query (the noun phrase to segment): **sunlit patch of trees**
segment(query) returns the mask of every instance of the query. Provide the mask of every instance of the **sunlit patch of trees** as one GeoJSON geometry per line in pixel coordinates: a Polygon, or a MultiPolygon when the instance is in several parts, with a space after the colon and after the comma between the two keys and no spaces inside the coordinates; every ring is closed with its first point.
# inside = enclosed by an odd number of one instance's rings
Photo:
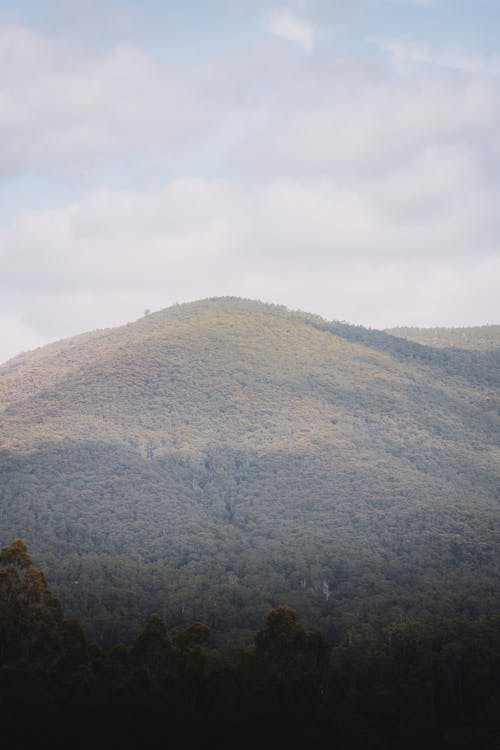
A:
{"type": "Polygon", "coordinates": [[[217,642],[247,642],[273,606],[286,601],[305,624],[343,635],[352,625],[369,622],[381,626],[395,619],[498,611],[500,570],[498,516],[499,348],[434,348],[387,334],[247,300],[219,299],[178,306],[153,313],[121,328],[92,332],[11,359],[0,372],[0,542],[21,536],[27,539],[37,564],[43,566],[70,615],[78,618],[89,635],[105,648],[118,639],[132,643],[148,615],[157,612],[172,625],[184,629],[193,619],[207,622],[217,642]]]}

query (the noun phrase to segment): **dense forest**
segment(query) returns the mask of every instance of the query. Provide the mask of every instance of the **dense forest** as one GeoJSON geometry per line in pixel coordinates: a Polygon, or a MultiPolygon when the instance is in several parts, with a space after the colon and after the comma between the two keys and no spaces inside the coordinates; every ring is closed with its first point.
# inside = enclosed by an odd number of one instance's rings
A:
{"type": "Polygon", "coordinates": [[[498,349],[500,345],[500,325],[483,325],[485,326],[469,327],[445,328],[441,327],[435,328],[401,327],[386,330],[394,336],[413,341],[426,346],[441,348],[465,349],[475,351],[486,351],[498,349]]]}
{"type": "Polygon", "coordinates": [[[467,748],[495,750],[500,740],[500,616],[401,621],[376,628],[366,625],[353,626],[339,643],[332,647],[320,631],[305,629],[294,610],[284,604],[271,610],[247,647],[209,648],[210,632],[206,623],[194,622],[182,629],[168,628],[158,613],[151,616],[131,645],[117,643],[107,651],[88,641],[79,622],[65,618],[60,600],[51,594],[43,572],[33,566],[25,541],[17,539],[0,551],[0,706],[3,742],[27,746],[42,739],[48,747],[86,747],[94,745],[123,748],[182,741],[183,745],[213,741],[219,746],[254,746],[256,742],[291,744],[299,742],[309,747],[324,747],[327,741],[339,748],[387,749],[435,747],[441,750],[467,748]]]}
{"type": "Polygon", "coordinates": [[[283,604],[293,609],[305,628],[318,628],[334,649],[356,628],[372,628],[378,635],[391,625],[458,617],[470,622],[499,612],[500,545],[499,420],[500,335],[498,326],[425,335],[411,330],[376,331],[248,300],[223,298],[170,307],[118,328],[95,331],[23,354],[0,366],[0,543],[24,537],[35,562],[47,575],[68,616],[79,620],[87,637],[106,650],[121,640],[130,647],[154,612],[171,628],[183,630],[199,620],[209,625],[211,647],[249,646],[270,611],[283,604]]]}

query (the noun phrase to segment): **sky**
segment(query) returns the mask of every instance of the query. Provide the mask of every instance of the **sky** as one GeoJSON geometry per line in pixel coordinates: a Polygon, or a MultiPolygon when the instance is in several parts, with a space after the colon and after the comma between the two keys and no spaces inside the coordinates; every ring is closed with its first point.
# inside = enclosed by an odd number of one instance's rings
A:
{"type": "Polygon", "coordinates": [[[124,324],[176,303],[227,295],[258,299],[373,328],[397,326],[467,326],[499,323],[500,253],[500,2],[494,0],[255,0],[0,0],[0,361],[49,342],[90,330],[124,324]]]}

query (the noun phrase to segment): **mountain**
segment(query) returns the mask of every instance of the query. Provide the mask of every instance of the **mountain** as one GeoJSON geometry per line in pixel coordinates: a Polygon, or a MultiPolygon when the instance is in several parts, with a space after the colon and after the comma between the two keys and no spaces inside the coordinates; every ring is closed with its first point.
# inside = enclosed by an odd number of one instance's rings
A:
{"type": "Polygon", "coordinates": [[[79,617],[93,637],[102,643],[131,638],[155,610],[172,626],[203,620],[208,622],[216,639],[241,638],[259,628],[269,608],[284,603],[295,607],[306,624],[314,622],[334,640],[338,631],[365,620],[374,623],[409,617],[496,610],[499,605],[499,349],[471,330],[464,349],[452,333],[431,346],[400,328],[397,336],[249,300],[218,298],[170,307],[118,328],[95,331],[25,353],[0,366],[0,543],[22,536],[63,600],[66,611],[79,617]]]}
{"type": "Polygon", "coordinates": [[[395,336],[422,344],[431,347],[464,349],[481,351],[496,350],[500,349],[500,325],[486,325],[477,327],[457,328],[431,328],[403,327],[387,329],[386,332],[395,336]]]}

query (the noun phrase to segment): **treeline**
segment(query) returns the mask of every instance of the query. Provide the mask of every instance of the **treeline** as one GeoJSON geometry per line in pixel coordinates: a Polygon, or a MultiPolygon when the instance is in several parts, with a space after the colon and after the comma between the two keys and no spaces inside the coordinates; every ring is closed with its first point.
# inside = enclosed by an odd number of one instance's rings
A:
{"type": "Polygon", "coordinates": [[[300,742],[309,747],[328,744],[341,748],[499,748],[500,735],[500,615],[434,622],[402,621],[377,629],[367,625],[351,628],[343,641],[333,646],[319,630],[305,629],[290,606],[274,607],[249,646],[215,650],[211,645],[208,625],[196,622],[183,629],[168,628],[160,615],[153,615],[132,644],[117,644],[106,652],[88,641],[78,621],[65,619],[60,601],[52,595],[42,572],[33,566],[25,542],[19,538],[0,552],[0,709],[3,740],[15,740],[25,748],[32,739],[43,737],[47,746],[86,747],[93,745],[126,748],[171,742],[175,736],[185,743],[213,741],[221,745],[300,742]]]}

